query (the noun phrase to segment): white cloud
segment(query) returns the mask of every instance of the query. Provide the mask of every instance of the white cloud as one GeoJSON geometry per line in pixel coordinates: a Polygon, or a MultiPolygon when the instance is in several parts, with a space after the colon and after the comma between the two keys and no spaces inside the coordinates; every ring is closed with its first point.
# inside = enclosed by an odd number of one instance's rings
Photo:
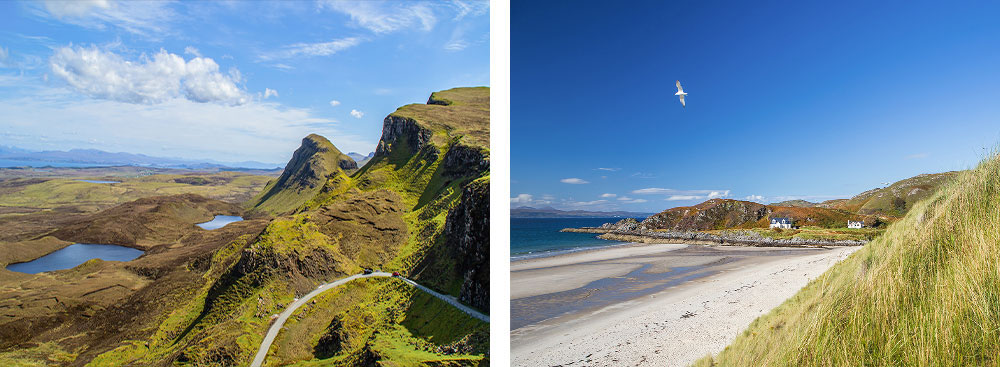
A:
{"type": "Polygon", "coordinates": [[[364,114],[364,113],[355,109],[353,109],[350,111],[350,115],[358,119],[362,118],[364,114]]]}
{"type": "Polygon", "coordinates": [[[632,193],[643,194],[672,194],[664,200],[669,201],[700,200],[729,197],[730,190],[677,190],[657,188],[650,188],[648,189],[636,190],[632,193]]]}
{"type": "Polygon", "coordinates": [[[460,20],[468,15],[477,16],[486,14],[489,10],[489,1],[470,1],[454,0],[448,3],[453,6],[458,12],[454,18],[456,20],[460,20]]]}
{"type": "Polygon", "coordinates": [[[560,182],[570,184],[588,184],[589,182],[579,178],[564,178],[566,179],[561,179],[560,182]]]}
{"type": "Polygon", "coordinates": [[[151,56],[143,54],[139,61],[128,61],[114,52],[98,50],[95,45],[88,48],[71,46],[57,49],[50,59],[52,73],[63,80],[76,91],[97,98],[132,103],[160,103],[174,98],[181,97],[197,102],[218,102],[233,105],[240,105],[249,102],[249,95],[237,84],[243,80],[238,70],[232,68],[228,75],[220,74],[218,65],[210,58],[196,57],[186,62],[181,56],[161,50],[151,56]]]}
{"type": "Polygon", "coordinates": [[[160,37],[169,32],[168,25],[176,16],[169,1],[121,1],[99,0],[77,0],[73,1],[55,0],[47,0],[41,3],[41,7],[32,4],[30,8],[36,15],[87,28],[103,30],[110,26],[119,28],[132,33],[154,38],[160,37]]]}
{"type": "Polygon", "coordinates": [[[600,196],[603,198],[613,198],[617,196],[616,194],[610,193],[605,193],[600,196]]]}
{"type": "Polygon", "coordinates": [[[544,196],[539,200],[534,199],[533,195],[529,194],[520,194],[515,197],[510,198],[510,204],[517,204],[522,206],[539,205],[547,205],[551,204],[553,199],[548,195],[544,196]]]}
{"type": "Polygon", "coordinates": [[[607,200],[603,200],[585,201],[573,201],[567,202],[567,205],[574,206],[591,206],[595,205],[604,204],[608,202],[607,200]]]}
{"type": "Polygon", "coordinates": [[[332,100],[328,103],[332,106],[335,107],[340,105],[341,103],[340,101],[336,100],[332,100]]]}
{"type": "Polygon", "coordinates": [[[433,28],[437,20],[429,3],[405,2],[400,3],[383,1],[344,1],[328,0],[321,3],[322,7],[346,14],[350,17],[355,26],[367,29],[377,34],[389,33],[405,29],[418,29],[429,32],[433,28]]]}
{"type": "Polygon", "coordinates": [[[631,191],[634,194],[658,194],[680,196],[702,196],[710,198],[725,197],[729,196],[730,190],[680,190],[665,188],[645,188],[631,191]]]}
{"type": "Polygon", "coordinates": [[[279,50],[258,55],[258,60],[265,61],[294,58],[300,56],[328,56],[358,45],[362,42],[362,39],[357,37],[347,37],[327,42],[313,43],[297,43],[281,47],[279,50]]]}
{"type": "Polygon", "coordinates": [[[648,201],[645,199],[634,199],[630,200],[626,200],[622,201],[623,203],[630,204],[646,203],[648,201]]]}
{"type": "Polygon", "coordinates": [[[729,190],[726,190],[722,191],[714,191],[710,192],[706,197],[710,199],[715,198],[728,197],[730,192],[729,190]]]}
{"type": "Polygon", "coordinates": [[[202,55],[198,49],[194,47],[190,46],[186,46],[188,47],[185,47],[184,52],[185,54],[190,55],[197,57],[202,57],[202,55]]]}
{"type": "Polygon", "coordinates": [[[595,169],[595,170],[608,171],[615,172],[613,171],[618,171],[621,169],[619,168],[610,168],[600,167],[595,169]]]}
{"type": "Polygon", "coordinates": [[[765,199],[765,197],[760,195],[749,195],[744,198],[744,199],[748,201],[759,202],[763,202],[765,199]]]}
{"type": "Polygon", "coordinates": [[[625,196],[621,196],[623,197],[620,197],[617,199],[623,201],[632,200],[632,198],[625,196]]]}
{"type": "Polygon", "coordinates": [[[520,194],[515,197],[511,198],[510,199],[510,203],[513,204],[528,204],[532,202],[533,202],[533,196],[529,194],[520,194]]]}
{"type": "Polygon", "coordinates": [[[278,97],[279,96],[277,91],[269,88],[265,88],[264,99],[266,99],[272,96],[274,97],[278,97]]]}
{"type": "Polygon", "coordinates": [[[122,151],[159,156],[230,161],[252,160],[284,164],[307,134],[316,133],[328,137],[342,151],[372,151],[376,141],[339,130],[335,120],[319,117],[307,109],[289,108],[273,103],[249,103],[237,106],[194,102],[180,97],[157,104],[137,104],[99,99],[82,99],[73,93],[58,88],[22,87],[17,98],[0,100],[0,127],[0,139],[4,144],[35,150],[64,150],[74,148],[92,148],[110,151],[122,151]],[[99,145],[91,142],[95,139],[107,142],[99,145]]]}

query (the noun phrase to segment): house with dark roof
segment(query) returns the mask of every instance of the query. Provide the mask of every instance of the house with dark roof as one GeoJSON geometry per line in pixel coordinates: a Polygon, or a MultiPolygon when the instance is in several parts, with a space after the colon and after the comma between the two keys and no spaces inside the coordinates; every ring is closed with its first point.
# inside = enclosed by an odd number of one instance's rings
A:
{"type": "Polygon", "coordinates": [[[783,217],[774,217],[770,219],[770,228],[776,228],[789,229],[793,228],[793,221],[791,218],[783,217]]]}

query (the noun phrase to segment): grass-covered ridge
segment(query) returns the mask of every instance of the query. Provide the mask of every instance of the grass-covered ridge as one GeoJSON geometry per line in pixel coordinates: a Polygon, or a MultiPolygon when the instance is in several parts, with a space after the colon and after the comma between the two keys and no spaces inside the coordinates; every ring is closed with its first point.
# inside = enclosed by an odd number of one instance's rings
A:
{"type": "Polygon", "coordinates": [[[455,88],[433,93],[427,104],[411,104],[399,108],[390,115],[413,119],[435,134],[434,140],[437,145],[451,137],[461,137],[464,144],[479,148],[489,148],[489,99],[490,95],[488,87],[474,87],[472,88],[455,88]]]}
{"type": "MultiPolygon", "coordinates": [[[[257,237],[216,254],[211,263],[221,271],[205,274],[210,283],[185,300],[169,318],[155,326],[155,333],[169,336],[143,350],[145,346],[134,342],[101,355],[95,362],[119,364],[173,363],[203,365],[246,365],[254,355],[271,317],[290,302],[321,284],[359,272],[365,267],[398,272],[444,293],[458,295],[463,283],[453,250],[447,248],[443,235],[449,211],[461,201],[464,186],[478,179],[488,184],[488,149],[470,148],[471,131],[488,135],[488,88],[474,88],[469,92],[458,89],[433,94],[449,101],[433,105],[433,114],[386,119],[380,144],[387,147],[358,170],[328,166],[332,161],[308,146],[321,139],[308,136],[287,166],[285,174],[269,186],[253,206],[278,214],[257,237]],[[470,101],[461,97],[482,92],[486,97],[470,101]],[[470,105],[483,113],[469,113],[470,105]]],[[[488,326],[390,277],[352,282],[315,298],[316,303],[302,307],[279,334],[265,365],[300,363],[307,365],[465,365],[488,364],[488,326]]]]}
{"type": "Polygon", "coordinates": [[[995,156],[980,164],[976,169],[958,174],[953,181],[913,207],[904,218],[890,226],[886,233],[829,270],[780,306],[755,321],[733,343],[717,356],[700,360],[696,365],[823,365],[996,365],[1000,359],[1000,269],[1000,158],[995,156]]]}
{"type": "Polygon", "coordinates": [[[301,146],[296,150],[279,178],[270,182],[258,196],[248,204],[252,209],[277,214],[288,213],[298,208],[317,195],[326,182],[331,178],[346,176],[347,172],[355,170],[357,166],[353,159],[343,153],[324,137],[315,134],[311,134],[302,140],[301,146]]]}

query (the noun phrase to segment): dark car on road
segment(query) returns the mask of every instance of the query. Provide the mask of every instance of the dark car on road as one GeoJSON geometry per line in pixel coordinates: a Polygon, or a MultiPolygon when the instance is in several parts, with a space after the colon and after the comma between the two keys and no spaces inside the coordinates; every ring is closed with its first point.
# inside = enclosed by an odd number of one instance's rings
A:
{"type": "Polygon", "coordinates": [[[363,274],[366,275],[372,274],[374,271],[374,270],[370,268],[366,268],[363,270],[363,274]]]}

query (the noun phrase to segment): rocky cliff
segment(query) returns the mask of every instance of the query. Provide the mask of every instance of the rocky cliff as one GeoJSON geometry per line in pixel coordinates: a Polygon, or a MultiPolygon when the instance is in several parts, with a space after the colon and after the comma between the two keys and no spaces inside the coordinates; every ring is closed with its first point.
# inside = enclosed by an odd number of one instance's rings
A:
{"type": "Polygon", "coordinates": [[[489,242],[490,238],[489,229],[489,179],[481,179],[468,184],[464,189],[459,203],[448,212],[444,235],[447,246],[457,260],[456,270],[461,275],[463,280],[459,297],[461,301],[483,310],[489,311],[489,242]]]}

